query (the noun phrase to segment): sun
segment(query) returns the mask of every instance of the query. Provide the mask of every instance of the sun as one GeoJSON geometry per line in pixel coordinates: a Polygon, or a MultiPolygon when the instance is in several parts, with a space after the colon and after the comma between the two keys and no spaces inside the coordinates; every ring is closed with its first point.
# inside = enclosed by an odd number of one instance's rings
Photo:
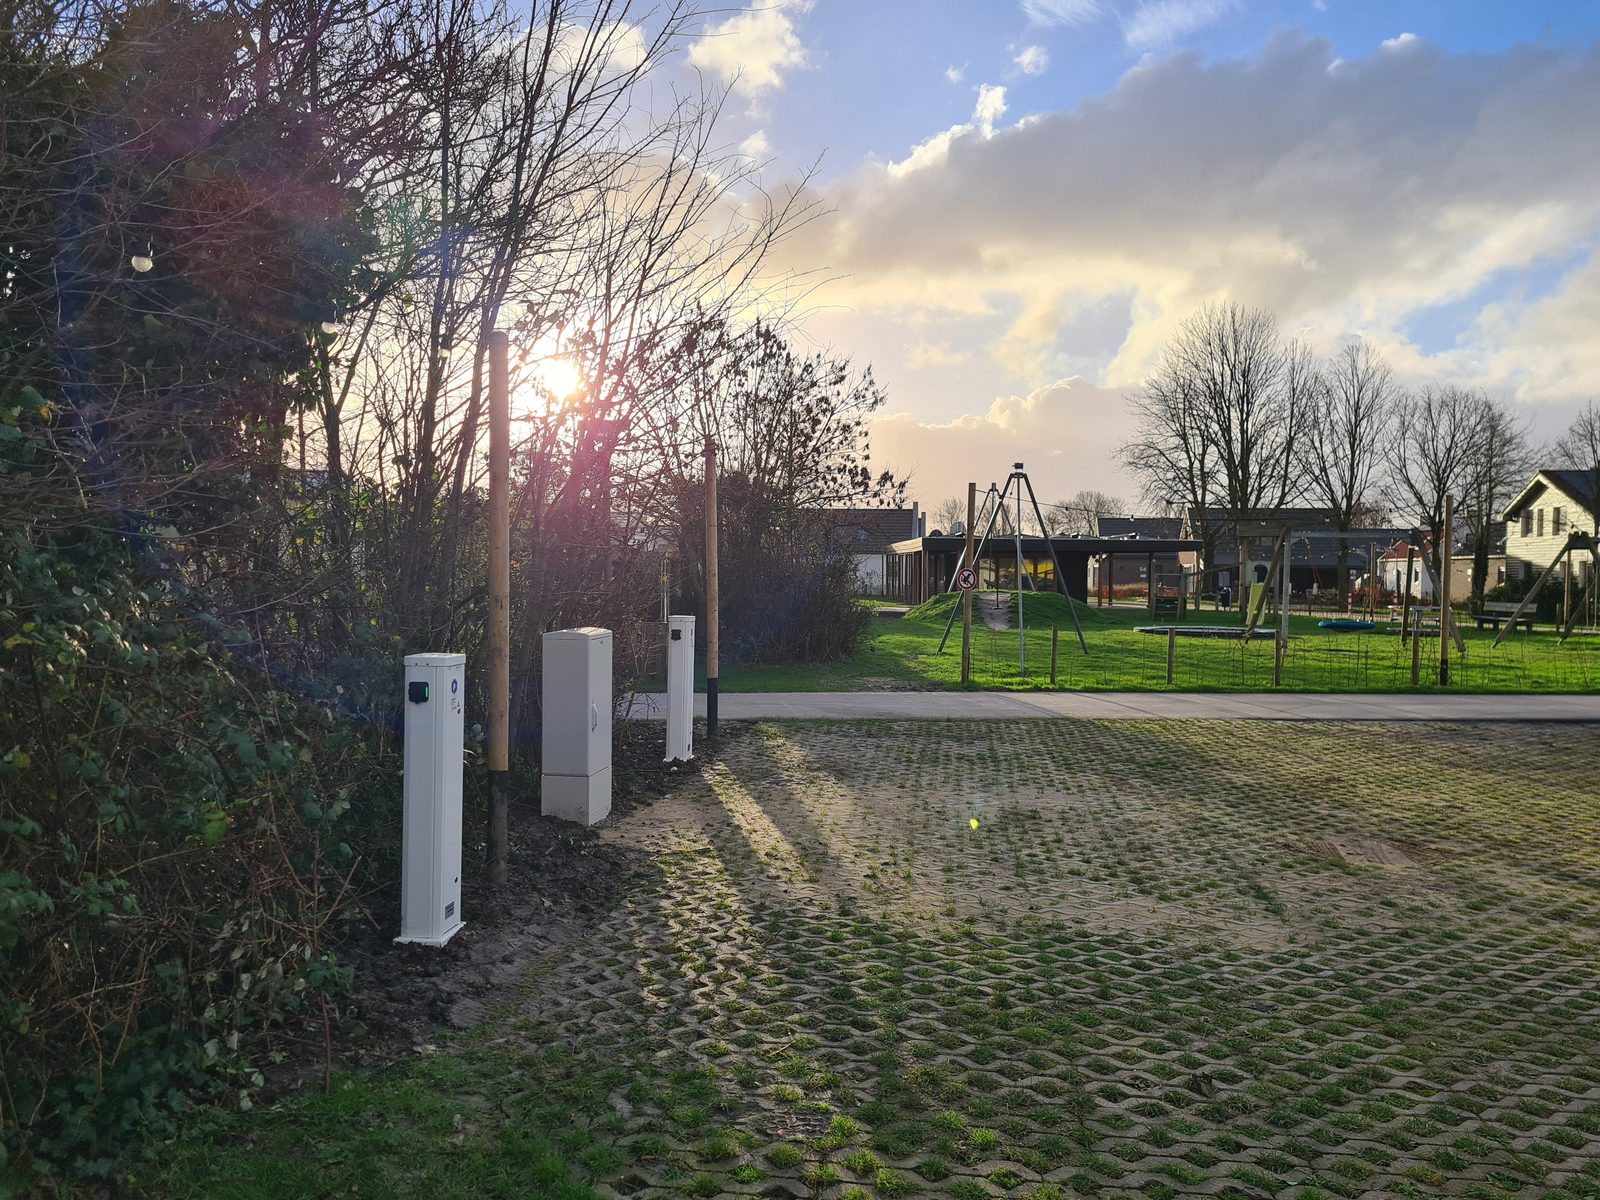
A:
{"type": "Polygon", "coordinates": [[[554,399],[567,399],[581,389],[582,376],[577,364],[568,358],[558,356],[545,359],[536,366],[535,373],[539,383],[554,399]]]}

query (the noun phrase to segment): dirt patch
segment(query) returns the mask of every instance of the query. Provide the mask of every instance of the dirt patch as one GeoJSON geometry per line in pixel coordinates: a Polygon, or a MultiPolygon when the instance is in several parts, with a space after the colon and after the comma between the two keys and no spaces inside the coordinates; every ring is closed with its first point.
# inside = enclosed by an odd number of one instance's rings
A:
{"type": "MultiPolygon", "coordinates": [[[[507,886],[492,888],[483,877],[482,844],[465,847],[462,909],[466,927],[443,949],[392,943],[398,924],[398,880],[365,899],[367,917],[338,950],[341,960],[355,968],[355,993],[345,1011],[351,1019],[334,1046],[335,1057],[369,1064],[411,1054],[443,1028],[474,1028],[499,1004],[515,1000],[525,974],[549,953],[586,934],[632,885],[655,872],[650,855],[605,839],[600,832],[701,774],[697,764],[670,765],[660,762],[659,724],[620,725],[613,753],[614,787],[612,815],[599,825],[588,829],[539,815],[538,791],[513,797],[510,812],[510,862],[507,886]]],[[[723,723],[723,741],[740,735],[738,724],[723,723]]]]}
{"type": "Polygon", "coordinates": [[[1313,840],[1306,847],[1313,856],[1346,865],[1394,868],[1407,868],[1422,865],[1429,856],[1423,848],[1369,838],[1340,836],[1336,838],[1313,840]]]}
{"type": "Polygon", "coordinates": [[[869,692],[901,692],[938,690],[931,684],[892,677],[882,677],[866,676],[851,680],[851,690],[869,692]]]}

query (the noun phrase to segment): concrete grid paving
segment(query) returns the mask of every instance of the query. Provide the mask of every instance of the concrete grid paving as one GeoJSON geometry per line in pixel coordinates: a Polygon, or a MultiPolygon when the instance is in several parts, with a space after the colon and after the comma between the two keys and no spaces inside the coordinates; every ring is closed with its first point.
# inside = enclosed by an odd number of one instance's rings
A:
{"type": "Polygon", "coordinates": [[[533,1085],[568,1110],[579,1158],[602,1194],[621,1196],[1365,1196],[1600,1196],[1600,798],[1590,772],[1596,731],[1569,725],[1060,721],[765,724],[727,743],[698,782],[615,823],[604,836],[647,853],[656,870],[590,937],[539,968],[504,1037],[525,1039],[533,1085]]]}

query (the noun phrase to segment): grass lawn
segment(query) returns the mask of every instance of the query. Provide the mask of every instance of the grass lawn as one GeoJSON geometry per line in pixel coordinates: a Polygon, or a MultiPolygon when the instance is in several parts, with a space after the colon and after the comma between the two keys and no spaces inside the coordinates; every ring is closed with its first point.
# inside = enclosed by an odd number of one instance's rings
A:
{"type": "Polygon", "coordinates": [[[196,1127],[140,1181],[152,1194],[179,1198],[713,1196],[1061,1200],[1065,1197],[1456,1197],[1582,1200],[1600,1193],[1600,801],[1569,727],[1030,721],[782,724],[729,740],[701,777],[605,830],[652,865],[592,929],[483,996],[491,1014],[479,1028],[420,1049],[407,1063],[196,1127]]]}
{"type": "MultiPolygon", "coordinates": [[[[1028,673],[1019,674],[1016,630],[991,631],[975,618],[973,641],[974,681],[980,689],[1049,689],[1051,625],[1060,629],[1057,687],[1080,690],[1165,690],[1166,638],[1134,632],[1136,626],[1152,623],[1143,609],[1076,607],[1090,653],[1080,651],[1063,597],[1028,594],[1024,600],[1028,673]]],[[[841,663],[727,667],[718,684],[725,692],[846,690],[960,687],[960,618],[942,655],[937,649],[955,597],[941,595],[904,618],[876,617],[857,654],[841,663]]],[[[1600,688],[1600,637],[1573,637],[1562,647],[1553,632],[1517,633],[1492,651],[1493,631],[1464,628],[1467,656],[1452,656],[1452,692],[1584,692],[1600,688]]],[[[1410,691],[1411,650],[1383,625],[1368,633],[1340,633],[1317,629],[1316,618],[1294,616],[1283,685],[1291,691],[1342,692],[1410,691]]],[[[1273,632],[1267,629],[1250,641],[1179,638],[1176,649],[1174,689],[1188,691],[1264,691],[1272,688],[1273,632]]],[[[1437,635],[1423,641],[1422,690],[1437,690],[1437,635]]],[[[1237,613],[1204,611],[1190,615],[1187,625],[1243,625],[1237,613]]]]}

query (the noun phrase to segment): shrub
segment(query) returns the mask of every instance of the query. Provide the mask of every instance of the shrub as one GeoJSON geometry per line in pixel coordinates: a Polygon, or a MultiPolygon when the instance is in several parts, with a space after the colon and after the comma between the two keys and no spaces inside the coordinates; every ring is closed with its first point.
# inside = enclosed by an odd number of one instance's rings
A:
{"type": "Polygon", "coordinates": [[[189,618],[174,601],[173,588],[136,569],[120,536],[84,527],[50,541],[13,530],[0,543],[0,982],[0,1140],[14,1176],[107,1175],[137,1133],[165,1128],[199,1083],[224,1084],[248,1107],[271,1030],[292,1014],[317,1013],[349,981],[328,948],[329,921],[352,882],[357,860],[341,832],[353,802],[381,814],[394,798],[367,790],[382,740],[268,686],[218,646],[216,622],[189,618]]]}

